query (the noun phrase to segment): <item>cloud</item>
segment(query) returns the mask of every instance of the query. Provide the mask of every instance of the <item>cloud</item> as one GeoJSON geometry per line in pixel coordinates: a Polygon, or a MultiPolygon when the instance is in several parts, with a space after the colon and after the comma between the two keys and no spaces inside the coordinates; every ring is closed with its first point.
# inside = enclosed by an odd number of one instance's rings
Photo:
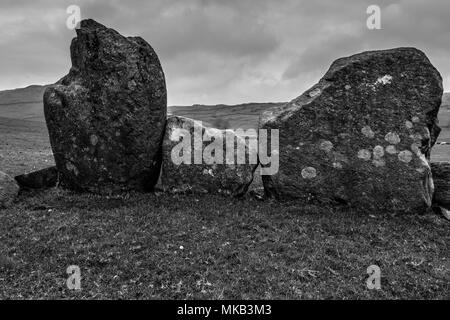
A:
{"type": "Polygon", "coordinates": [[[299,95],[321,77],[335,59],[362,51],[403,46],[415,46],[424,51],[442,74],[446,89],[450,91],[450,65],[447,61],[450,51],[450,7],[447,0],[348,0],[344,2],[332,0],[226,0],[154,0],[150,1],[130,0],[38,0],[34,1],[16,0],[3,0],[0,4],[0,69],[2,73],[0,80],[0,89],[18,87],[36,83],[53,83],[70,69],[69,46],[75,32],[66,28],[66,8],[73,3],[81,7],[83,18],[93,18],[125,35],[140,35],[152,45],[158,54],[166,74],[170,104],[217,103],[235,103],[251,101],[287,101],[299,95]],[[382,30],[368,30],[366,26],[366,8],[374,3],[381,7],[382,30]]]}

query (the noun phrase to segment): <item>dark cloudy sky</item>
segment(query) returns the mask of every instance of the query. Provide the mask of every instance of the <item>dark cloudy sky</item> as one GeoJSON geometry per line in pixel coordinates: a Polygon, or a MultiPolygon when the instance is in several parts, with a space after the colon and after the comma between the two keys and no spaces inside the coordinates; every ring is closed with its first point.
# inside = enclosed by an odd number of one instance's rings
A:
{"type": "Polygon", "coordinates": [[[450,91],[450,0],[223,0],[67,0],[0,0],[0,90],[36,84],[54,83],[70,69],[69,46],[75,32],[66,28],[67,6],[75,4],[81,7],[82,18],[92,18],[127,35],[140,35],[150,43],[159,55],[166,75],[170,105],[206,104],[251,102],[287,101],[296,97],[318,80],[336,58],[366,50],[408,46],[414,46],[424,51],[442,74],[446,91],[450,91]],[[381,8],[382,30],[370,30],[366,27],[367,7],[373,3],[381,8]]]}

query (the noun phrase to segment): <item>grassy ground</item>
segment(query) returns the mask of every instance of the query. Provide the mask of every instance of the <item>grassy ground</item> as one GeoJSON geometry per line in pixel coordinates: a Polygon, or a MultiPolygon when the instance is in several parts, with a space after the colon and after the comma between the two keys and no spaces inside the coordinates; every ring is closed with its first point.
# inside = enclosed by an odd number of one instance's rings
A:
{"type": "MultiPolygon", "coordinates": [[[[420,298],[449,299],[450,285],[450,222],[430,213],[419,216],[368,215],[363,212],[316,207],[301,207],[293,203],[282,204],[252,199],[238,200],[219,197],[172,196],[161,194],[128,194],[113,198],[77,194],[57,189],[39,193],[22,193],[12,208],[0,211],[0,298],[103,298],[249,299],[352,298],[420,298]],[[69,291],[66,286],[66,268],[71,265],[77,265],[81,268],[82,288],[80,292],[69,291]],[[367,267],[374,264],[381,268],[381,290],[370,290],[366,288],[367,267]]],[[[0,122],[0,168],[12,175],[48,166],[52,161],[45,129],[6,121],[0,122]]]]}
{"type": "Polygon", "coordinates": [[[111,198],[88,195],[79,195],[59,190],[35,194],[22,194],[14,208],[0,212],[0,250],[12,260],[0,272],[0,298],[90,298],[249,299],[268,298],[279,299],[322,298],[449,298],[449,223],[432,214],[421,216],[370,216],[355,212],[274,203],[254,200],[235,200],[219,197],[170,196],[159,194],[134,194],[111,198]],[[366,268],[374,263],[382,269],[382,289],[377,292],[366,288],[366,268]],[[81,268],[82,289],[79,293],[66,289],[66,268],[70,265],[77,265],[81,268]]]}

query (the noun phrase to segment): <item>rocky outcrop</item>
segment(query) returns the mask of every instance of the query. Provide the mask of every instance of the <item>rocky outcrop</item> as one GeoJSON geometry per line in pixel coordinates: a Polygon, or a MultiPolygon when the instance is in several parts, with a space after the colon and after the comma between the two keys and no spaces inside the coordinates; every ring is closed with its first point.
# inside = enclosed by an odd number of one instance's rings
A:
{"type": "MultiPolygon", "coordinates": [[[[255,145],[250,142],[251,137],[247,141],[233,131],[204,127],[201,123],[188,118],[172,116],[168,118],[163,144],[163,163],[161,180],[163,189],[170,192],[207,193],[212,193],[239,196],[244,195],[252,181],[254,168],[257,162],[255,145]]],[[[252,142],[256,142],[255,135],[252,142]]]]}
{"type": "Polygon", "coordinates": [[[51,188],[56,186],[58,181],[58,172],[56,166],[51,167],[21,175],[15,177],[15,179],[21,188],[26,189],[42,189],[51,188]]]}
{"type": "Polygon", "coordinates": [[[267,194],[282,199],[298,199],[306,202],[315,200],[324,203],[341,203],[369,210],[389,210],[407,212],[420,212],[431,205],[433,190],[433,183],[428,159],[433,145],[440,131],[437,125],[437,117],[442,95],[442,79],[439,73],[432,65],[423,52],[413,48],[401,48],[389,50],[366,52],[335,61],[320,82],[286,105],[269,110],[261,115],[261,128],[266,129],[279,129],[279,167],[278,174],[262,177],[267,194]]]}
{"type": "Polygon", "coordinates": [[[126,37],[92,20],[83,20],[77,32],[77,37],[72,41],[71,48],[72,67],[69,73],[55,85],[47,89],[44,95],[44,111],[57,168],[61,175],[61,183],[71,189],[101,193],[112,193],[130,190],[150,190],[157,182],[161,161],[161,145],[166,115],[166,94],[165,79],[158,57],[150,45],[139,37],[126,37]]]}
{"type": "Polygon", "coordinates": [[[11,205],[18,194],[19,190],[19,187],[14,179],[8,175],[0,171],[0,208],[7,208],[11,205]]]}

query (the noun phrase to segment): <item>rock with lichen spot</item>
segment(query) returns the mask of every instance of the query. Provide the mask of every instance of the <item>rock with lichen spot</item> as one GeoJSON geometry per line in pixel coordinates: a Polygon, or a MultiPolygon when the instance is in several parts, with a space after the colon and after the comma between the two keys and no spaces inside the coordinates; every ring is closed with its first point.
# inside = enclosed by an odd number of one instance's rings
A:
{"type": "Polygon", "coordinates": [[[92,20],[83,20],[71,45],[72,67],[68,75],[46,90],[44,96],[44,111],[56,164],[63,185],[72,189],[106,194],[132,190],[150,190],[156,184],[160,169],[161,146],[167,108],[165,78],[159,59],[150,45],[140,37],[126,37],[92,20]]]}
{"type": "Polygon", "coordinates": [[[19,187],[14,179],[5,173],[4,173],[0,171],[0,208],[9,208],[17,196],[19,191],[19,187]]]}
{"type": "Polygon", "coordinates": [[[28,173],[21,175],[15,177],[15,179],[21,188],[26,189],[44,189],[54,187],[57,185],[58,179],[58,172],[56,166],[52,166],[44,169],[28,173]]]}
{"type": "Polygon", "coordinates": [[[283,106],[266,111],[261,116],[261,127],[265,129],[279,129],[280,167],[277,174],[263,177],[266,194],[283,199],[315,200],[325,203],[342,203],[366,210],[389,210],[405,212],[419,212],[430,206],[433,193],[433,182],[428,161],[431,148],[435,142],[440,130],[436,123],[442,95],[442,78],[422,51],[412,48],[400,48],[389,50],[366,52],[336,60],[322,79],[304,94],[283,106]]]}
{"type": "Polygon", "coordinates": [[[177,116],[170,116],[167,121],[166,129],[163,144],[163,159],[161,181],[162,188],[166,191],[176,193],[207,193],[240,196],[244,195],[252,181],[257,160],[256,149],[252,142],[257,143],[256,134],[247,141],[235,131],[204,127],[202,123],[188,118],[177,116]]]}

